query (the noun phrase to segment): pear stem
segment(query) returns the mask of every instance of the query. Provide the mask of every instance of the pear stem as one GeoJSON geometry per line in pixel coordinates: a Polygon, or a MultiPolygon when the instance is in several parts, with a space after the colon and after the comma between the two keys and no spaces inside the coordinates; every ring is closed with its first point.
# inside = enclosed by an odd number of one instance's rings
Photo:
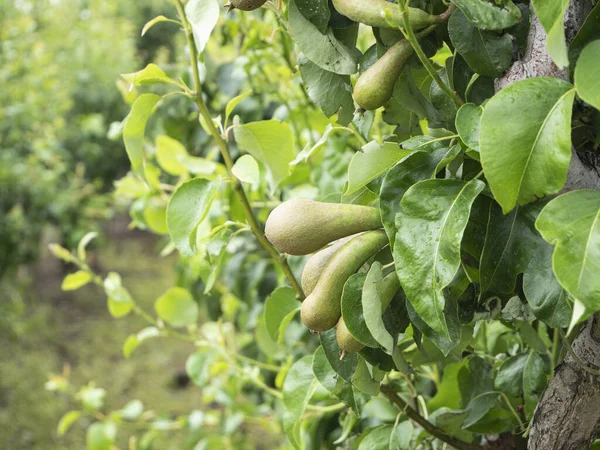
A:
{"type": "Polygon", "coordinates": [[[189,51],[193,82],[193,91],[187,94],[195,102],[207,126],[209,133],[219,148],[231,180],[232,187],[239,199],[252,232],[260,244],[269,254],[285,275],[299,300],[303,300],[306,296],[287,262],[285,255],[279,252],[265,237],[263,228],[258,221],[242,185],[238,179],[233,175],[232,170],[234,163],[226,141],[214,124],[210,113],[203,99],[198,66],[198,53],[191,26],[185,14],[183,0],[173,0],[184,29],[189,51]]]}

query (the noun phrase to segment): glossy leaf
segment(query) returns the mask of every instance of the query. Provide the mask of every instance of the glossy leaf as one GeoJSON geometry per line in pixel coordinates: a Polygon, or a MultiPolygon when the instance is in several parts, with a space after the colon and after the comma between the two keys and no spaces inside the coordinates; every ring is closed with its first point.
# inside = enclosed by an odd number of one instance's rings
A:
{"type": "Polygon", "coordinates": [[[600,3],[596,3],[596,4],[585,20],[585,21],[570,44],[568,50],[570,75],[573,75],[573,72],[576,66],[576,62],[583,49],[591,42],[600,39],[600,3]]]}
{"type": "Polygon", "coordinates": [[[195,324],[197,320],[199,312],[198,306],[190,292],[183,288],[179,287],[175,287],[170,289],[155,301],[155,309],[159,317],[169,324],[174,327],[182,327],[195,324]]]}
{"type": "Polygon", "coordinates": [[[345,196],[356,192],[378,177],[385,173],[399,161],[405,158],[412,153],[412,150],[401,149],[397,143],[393,142],[384,142],[382,145],[375,141],[371,141],[363,146],[361,151],[355,153],[350,162],[348,170],[348,185],[345,196]]]}
{"type": "Polygon", "coordinates": [[[394,338],[385,327],[382,317],[383,313],[381,294],[380,289],[383,278],[383,273],[381,264],[376,261],[372,265],[365,279],[362,295],[362,307],[366,326],[375,340],[386,350],[391,354],[395,346],[394,338]]]}
{"type": "Polygon", "coordinates": [[[249,153],[257,160],[263,163],[267,168],[269,176],[269,183],[272,191],[274,191],[281,181],[289,175],[289,164],[294,158],[294,136],[290,127],[287,123],[274,120],[267,120],[236,126],[234,129],[235,138],[239,147],[243,150],[249,153]]]}
{"type": "Polygon", "coordinates": [[[547,34],[546,41],[546,47],[555,64],[560,68],[564,68],[569,64],[564,26],[564,17],[570,0],[532,0],[533,6],[536,14],[547,34]]]}
{"type": "Polygon", "coordinates": [[[331,14],[327,0],[295,0],[296,6],[305,19],[314,25],[322,34],[326,33],[331,14]]]}
{"type": "Polygon", "coordinates": [[[369,347],[378,347],[378,343],[372,335],[367,326],[365,320],[363,313],[362,296],[362,291],[366,277],[366,273],[358,273],[349,277],[344,286],[341,303],[342,316],[345,324],[352,336],[361,343],[369,347]]]}
{"type": "Polygon", "coordinates": [[[523,392],[523,374],[528,357],[528,354],[521,354],[509,358],[500,365],[494,382],[496,389],[515,397],[520,396],[523,392]]]}
{"type": "Polygon", "coordinates": [[[580,54],[575,71],[575,86],[578,94],[584,101],[600,110],[600,80],[598,76],[597,63],[600,57],[600,39],[587,45],[580,54]]]}
{"type": "Polygon", "coordinates": [[[531,351],[528,356],[523,371],[523,387],[524,409],[527,419],[531,419],[538,402],[543,392],[547,382],[547,367],[543,358],[536,351],[531,351]]]}
{"type": "Polygon", "coordinates": [[[443,311],[445,304],[443,289],[451,283],[460,265],[460,244],[468,219],[472,203],[485,186],[483,182],[475,179],[467,183],[457,180],[439,180],[435,179],[420,182],[411,187],[402,198],[396,218],[397,233],[393,251],[397,274],[407,297],[419,316],[437,333],[450,336],[443,311]]]}
{"type": "Polygon", "coordinates": [[[325,355],[335,372],[343,379],[351,383],[355,371],[358,363],[358,355],[354,353],[347,354],[344,359],[340,360],[341,350],[336,339],[336,330],[333,329],[326,332],[319,333],[319,337],[324,350],[325,355]]]}
{"type": "Polygon", "coordinates": [[[133,104],[131,110],[124,123],[123,132],[123,138],[126,150],[132,166],[132,170],[139,175],[143,176],[144,146],[144,135],[147,121],[152,113],[154,108],[161,98],[161,97],[155,94],[147,93],[139,96],[133,104]]]}
{"type": "Polygon", "coordinates": [[[395,223],[396,214],[400,208],[400,202],[404,194],[411,186],[419,181],[429,178],[433,175],[438,164],[446,153],[449,150],[438,143],[428,144],[426,140],[422,147],[416,145],[415,149],[424,149],[410,155],[390,169],[383,179],[379,197],[380,203],[380,211],[383,223],[390,242],[390,246],[393,248],[397,230],[395,223]]]}
{"type": "Polygon", "coordinates": [[[264,309],[265,326],[273,340],[277,341],[280,331],[280,326],[283,320],[287,315],[296,310],[300,304],[296,298],[294,290],[290,287],[285,286],[278,288],[267,298],[264,309]]]}
{"type": "Polygon", "coordinates": [[[479,152],[479,137],[481,117],[483,112],[483,108],[471,103],[466,103],[458,110],[455,124],[458,133],[463,142],[470,148],[479,152]]]}
{"type": "Polygon", "coordinates": [[[481,163],[495,198],[501,206],[505,214],[512,210],[517,204],[526,204],[538,198],[558,192],[564,185],[571,155],[571,113],[575,91],[570,84],[558,79],[539,77],[519,81],[505,88],[495,95],[486,105],[481,119],[480,142],[481,163]]]}
{"type": "Polygon", "coordinates": [[[291,33],[300,51],[309,59],[318,66],[327,71],[342,75],[354,74],[357,70],[357,59],[356,54],[337,39],[330,28],[323,34],[311,23],[303,16],[296,5],[295,1],[290,1],[289,8],[289,24],[291,33]]]}
{"type": "Polygon", "coordinates": [[[480,263],[481,296],[482,300],[494,294],[509,294],[515,289],[516,277],[525,271],[534,252],[541,243],[541,239],[535,229],[535,221],[543,205],[543,202],[537,202],[529,205],[517,207],[507,215],[503,214],[500,207],[495,203],[491,206],[485,242],[480,263]]]}
{"type": "Polygon", "coordinates": [[[552,259],[553,247],[545,242],[541,242],[531,258],[523,277],[523,290],[527,300],[532,310],[536,317],[544,322],[549,326],[555,328],[567,328],[571,322],[572,309],[568,299],[568,294],[561,286],[555,276],[552,267],[552,259]]]}
{"type": "Polygon", "coordinates": [[[219,18],[220,5],[217,0],[189,0],[185,6],[185,14],[191,25],[198,53],[202,53],[215,26],[219,18]]]}
{"type": "Polygon", "coordinates": [[[180,185],[173,194],[170,199],[167,208],[167,226],[173,243],[184,257],[194,254],[196,245],[196,229],[208,213],[219,188],[220,180],[210,181],[201,178],[197,178],[188,181],[180,185]]]}
{"type": "Polygon", "coordinates": [[[600,262],[600,191],[582,190],[567,193],[554,199],[547,204],[540,214],[536,222],[536,227],[546,241],[555,246],[553,257],[553,269],[559,283],[569,294],[584,305],[588,311],[600,311],[600,278],[597,273],[600,262]]]}
{"type": "Polygon", "coordinates": [[[328,117],[338,114],[337,122],[342,125],[347,126],[352,120],[354,109],[354,103],[352,95],[352,87],[349,75],[341,75],[324,69],[311,61],[302,54],[300,54],[298,59],[301,76],[311,101],[321,108],[324,114],[328,117]]]}
{"type": "Polygon", "coordinates": [[[499,35],[495,32],[485,31],[478,28],[469,22],[465,15],[460,11],[456,11],[451,17],[448,24],[448,31],[453,44],[456,50],[466,61],[472,70],[481,75],[496,78],[502,75],[510,65],[512,58],[512,39],[509,34],[499,35]]]}
{"type": "Polygon", "coordinates": [[[317,386],[317,381],[312,374],[312,355],[307,355],[294,363],[288,372],[284,381],[283,388],[283,402],[288,411],[292,412],[296,417],[300,416],[304,411],[317,386]]]}
{"type": "Polygon", "coordinates": [[[484,30],[501,30],[517,24],[521,16],[521,12],[515,4],[510,0],[505,1],[502,6],[497,6],[493,3],[483,0],[456,0],[455,3],[473,25],[484,30]]]}

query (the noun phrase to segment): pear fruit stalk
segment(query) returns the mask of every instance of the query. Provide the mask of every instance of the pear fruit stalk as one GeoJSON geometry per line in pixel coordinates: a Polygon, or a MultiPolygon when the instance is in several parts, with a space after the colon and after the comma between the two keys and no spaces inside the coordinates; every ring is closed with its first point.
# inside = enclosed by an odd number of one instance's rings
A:
{"type": "Polygon", "coordinates": [[[336,251],[324,268],[314,289],[301,305],[301,319],[305,326],[314,331],[327,331],[335,326],[341,315],[341,298],[344,285],[350,276],[358,271],[365,262],[388,244],[385,232],[381,230],[376,230],[363,233],[353,238],[336,251]]]}
{"type": "MultiPolygon", "coordinates": [[[[347,353],[351,353],[359,351],[366,346],[360,342],[351,334],[346,325],[343,317],[340,317],[337,326],[336,333],[336,337],[338,344],[343,351],[347,353]]],[[[383,278],[379,289],[382,311],[385,312],[385,311],[400,288],[399,278],[395,272],[392,272],[383,278]]]]}
{"type": "Polygon", "coordinates": [[[268,217],[265,227],[265,236],[273,244],[284,252],[293,255],[305,255],[313,253],[333,241],[357,233],[377,229],[382,227],[379,211],[375,208],[360,205],[327,203],[298,199],[293,199],[285,202],[275,208],[268,217]]]}

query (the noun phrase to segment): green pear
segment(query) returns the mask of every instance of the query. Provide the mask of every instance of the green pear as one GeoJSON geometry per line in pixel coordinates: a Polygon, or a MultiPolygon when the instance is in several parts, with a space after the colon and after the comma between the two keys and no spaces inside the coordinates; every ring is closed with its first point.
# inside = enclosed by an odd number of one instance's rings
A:
{"type": "Polygon", "coordinates": [[[252,11],[259,8],[265,4],[267,0],[232,0],[225,6],[229,6],[229,10],[236,9],[247,11],[252,11]]]}
{"type": "Polygon", "coordinates": [[[331,258],[340,247],[354,236],[350,236],[338,240],[331,245],[313,254],[306,263],[303,270],[301,280],[301,285],[305,295],[309,295],[314,289],[323,270],[331,258]]]}
{"type": "Polygon", "coordinates": [[[350,276],[358,271],[365,262],[383,248],[388,242],[385,232],[381,230],[376,230],[363,233],[353,238],[339,248],[334,254],[324,268],[313,291],[307,297],[301,305],[301,321],[312,331],[327,331],[335,326],[341,316],[341,298],[344,285],[350,276]]]}
{"type": "Polygon", "coordinates": [[[413,49],[410,43],[406,40],[401,40],[396,43],[387,50],[384,55],[380,58],[363,73],[359,77],[354,87],[353,95],[356,102],[359,106],[366,110],[375,110],[382,106],[390,100],[394,91],[394,87],[402,72],[407,62],[413,54],[413,49]]]}
{"type": "MultiPolygon", "coordinates": [[[[400,10],[396,4],[387,2],[386,0],[333,0],[333,7],[341,14],[356,22],[374,27],[393,28],[395,27],[389,24],[382,13],[385,10],[389,10],[393,22],[402,24],[402,19],[400,10]]],[[[408,7],[408,11],[409,21],[414,29],[420,29],[440,22],[439,16],[431,15],[421,9],[408,7]]]]}
{"type": "MultiPolygon", "coordinates": [[[[351,353],[359,351],[366,346],[360,342],[351,334],[346,325],[343,317],[340,317],[337,326],[336,333],[336,337],[338,344],[343,351],[347,353],[351,353]]],[[[392,272],[385,276],[381,282],[380,291],[380,296],[382,311],[385,312],[385,311],[400,288],[399,278],[395,272],[392,272]]]]}
{"type": "Polygon", "coordinates": [[[273,210],[266,221],[265,234],[269,241],[284,252],[293,255],[306,255],[314,252],[322,248],[329,243],[341,238],[364,231],[377,229],[382,227],[380,215],[377,209],[372,207],[348,204],[325,203],[308,200],[295,199],[284,202],[273,210]]]}

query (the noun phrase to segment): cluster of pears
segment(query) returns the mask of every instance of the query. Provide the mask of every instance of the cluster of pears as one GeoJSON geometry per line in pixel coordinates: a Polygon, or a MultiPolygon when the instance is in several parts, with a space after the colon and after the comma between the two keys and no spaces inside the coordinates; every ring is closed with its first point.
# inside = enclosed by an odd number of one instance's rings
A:
{"type": "MultiPolygon", "coordinates": [[[[301,320],[310,330],[319,332],[326,331],[337,325],[336,334],[339,346],[347,353],[359,351],[364,346],[349,333],[341,314],[341,301],[344,285],[350,276],[354,274],[372,257],[389,244],[385,232],[381,229],[382,225],[378,210],[372,207],[348,204],[336,204],[297,199],[284,202],[272,211],[266,222],[265,235],[269,241],[286,253],[293,255],[306,255],[314,253],[307,262],[303,270],[301,282],[306,298],[301,305],[301,320]]],[[[388,305],[399,286],[397,275],[393,273],[384,278],[381,288],[383,310],[388,305]]]]}

